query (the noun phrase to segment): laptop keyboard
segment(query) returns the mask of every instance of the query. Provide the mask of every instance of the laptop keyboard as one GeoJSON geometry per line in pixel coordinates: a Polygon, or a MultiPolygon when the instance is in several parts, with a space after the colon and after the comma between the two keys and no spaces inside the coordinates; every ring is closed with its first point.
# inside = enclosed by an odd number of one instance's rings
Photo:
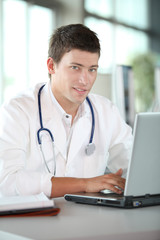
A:
{"type": "Polygon", "coordinates": [[[100,191],[101,193],[106,195],[110,194],[119,195],[123,196],[123,192],[122,190],[122,194],[118,194],[110,190],[106,189],[100,191]]]}
{"type": "Polygon", "coordinates": [[[113,198],[120,199],[124,196],[124,193],[120,194],[114,193],[115,192],[107,193],[102,193],[101,191],[100,195],[101,193],[101,197],[113,198]]]}

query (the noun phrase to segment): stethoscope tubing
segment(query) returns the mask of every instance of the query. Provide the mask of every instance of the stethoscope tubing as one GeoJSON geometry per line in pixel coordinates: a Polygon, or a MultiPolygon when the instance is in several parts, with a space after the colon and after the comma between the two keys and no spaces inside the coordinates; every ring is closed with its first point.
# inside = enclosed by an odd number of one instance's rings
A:
{"type": "Polygon", "coordinates": [[[93,108],[91,103],[88,97],[86,97],[86,99],[89,105],[91,111],[92,119],[92,123],[91,134],[89,142],[90,145],[93,141],[94,132],[95,126],[95,120],[93,108]]]}
{"type": "MultiPolygon", "coordinates": [[[[51,138],[52,142],[54,142],[54,138],[53,135],[49,129],[43,127],[42,113],[41,104],[41,94],[43,87],[44,89],[45,84],[41,86],[38,93],[38,104],[39,114],[40,128],[37,132],[37,136],[38,142],[40,145],[41,143],[40,133],[43,131],[47,131],[49,134],[51,138]]],[[[95,127],[95,118],[93,108],[90,100],[87,96],[86,99],[89,105],[91,111],[92,119],[92,124],[91,133],[89,141],[89,144],[92,144],[93,140],[94,133],[95,127]]]]}
{"type": "Polygon", "coordinates": [[[40,89],[39,88],[38,97],[38,104],[39,114],[40,128],[37,132],[37,136],[38,142],[40,145],[42,142],[40,137],[40,133],[43,131],[47,131],[49,134],[51,138],[52,142],[54,142],[54,138],[53,135],[49,129],[43,127],[42,115],[41,104],[41,100],[40,95],[41,97],[41,92],[43,88],[45,85],[46,84],[42,85],[40,89]]]}
{"type": "MultiPolygon", "coordinates": [[[[38,108],[39,114],[40,128],[37,132],[37,137],[41,152],[42,152],[42,156],[45,163],[47,169],[50,174],[50,171],[45,158],[42,148],[42,142],[41,135],[40,135],[42,131],[46,131],[50,136],[52,142],[53,148],[53,154],[55,167],[54,172],[54,176],[55,174],[56,168],[56,164],[54,148],[54,138],[52,133],[49,129],[44,127],[43,124],[42,116],[41,101],[41,94],[43,87],[44,89],[45,84],[41,86],[38,92],[38,108]]],[[[87,102],[89,105],[91,113],[92,119],[91,135],[90,136],[89,143],[86,147],[85,151],[87,155],[91,155],[94,151],[95,150],[95,146],[93,142],[94,133],[95,127],[95,120],[93,108],[90,100],[87,96],[86,98],[87,102]]]]}

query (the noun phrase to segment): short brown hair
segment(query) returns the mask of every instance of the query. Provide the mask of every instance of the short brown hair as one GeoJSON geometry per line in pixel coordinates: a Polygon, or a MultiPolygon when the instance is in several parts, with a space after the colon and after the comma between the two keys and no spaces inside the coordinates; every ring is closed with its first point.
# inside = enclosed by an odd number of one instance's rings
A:
{"type": "Polygon", "coordinates": [[[61,59],[65,53],[70,51],[73,49],[78,49],[94,53],[98,53],[100,57],[100,45],[99,40],[96,33],[91,30],[87,27],[82,24],[71,24],[69,25],[63,26],[55,30],[55,31],[51,37],[50,40],[48,53],[48,57],[49,57],[53,58],[56,63],[59,63],[61,59]]]}

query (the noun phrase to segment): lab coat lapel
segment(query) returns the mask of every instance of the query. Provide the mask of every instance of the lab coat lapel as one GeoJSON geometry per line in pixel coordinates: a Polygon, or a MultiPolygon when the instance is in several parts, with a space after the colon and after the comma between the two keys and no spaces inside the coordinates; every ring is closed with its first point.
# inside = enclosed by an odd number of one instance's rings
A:
{"type": "Polygon", "coordinates": [[[55,149],[55,153],[56,155],[60,152],[65,159],[66,157],[66,133],[63,124],[61,124],[61,120],[62,121],[60,116],[57,112],[57,110],[54,105],[52,101],[50,92],[49,88],[49,84],[45,84],[47,85],[44,88],[44,90],[41,99],[42,113],[43,123],[43,127],[47,128],[52,132],[54,139],[55,149]]]}
{"type": "Polygon", "coordinates": [[[70,146],[68,157],[68,163],[72,161],[82,146],[84,146],[84,152],[85,150],[85,144],[87,145],[89,142],[90,135],[91,129],[91,125],[92,123],[89,117],[87,116],[83,116],[85,117],[81,117],[76,124],[75,128],[74,129],[71,141],[70,146]]]}

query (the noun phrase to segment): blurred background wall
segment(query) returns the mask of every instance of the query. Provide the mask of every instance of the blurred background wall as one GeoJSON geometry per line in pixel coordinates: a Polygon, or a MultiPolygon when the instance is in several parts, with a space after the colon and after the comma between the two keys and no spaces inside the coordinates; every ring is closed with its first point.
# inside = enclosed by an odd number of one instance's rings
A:
{"type": "Polygon", "coordinates": [[[0,104],[23,89],[32,86],[38,82],[46,82],[48,79],[46,64],[49,38],[54,29],[62,25],[73,23],[83,23],[97,33],[101,43],[102,52],[99,64],[100,65],[97,80],[92,91],[107,97],[117,104],[124,118],[128,118],[129,113],[133,119],[136,112],[153,110],[158,109],[159,99],[160,73],[159,69],[160,61],[160,0],[57,0],[0,0],[0,104]]]}

